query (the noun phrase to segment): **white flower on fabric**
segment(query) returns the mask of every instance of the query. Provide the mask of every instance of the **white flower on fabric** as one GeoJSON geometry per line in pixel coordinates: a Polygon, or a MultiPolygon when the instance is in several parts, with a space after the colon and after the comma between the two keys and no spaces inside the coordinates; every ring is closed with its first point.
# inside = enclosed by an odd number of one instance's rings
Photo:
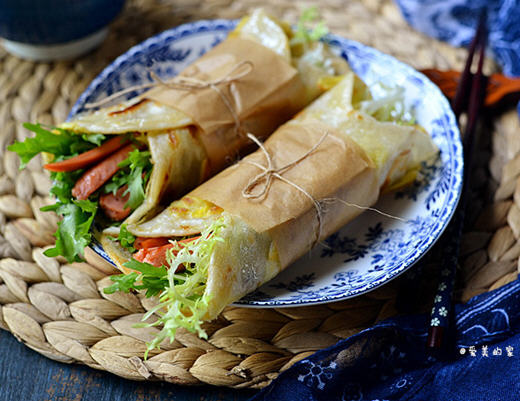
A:
{"type": "Polygon", "coordinates": [[[431,325],[434,326],[439,326],[440,324],[440,320],[437,318],[433,318],[431,321],[431,325]]]}
{"type": "Polygon", "coordinates": [[[404,378],[400,380],[394,385],[398,388],[402,388],[405,387],[408,383],[408,381],[404,378]]]}
{"type": "Polygon", "coordinates": [[[438,303],[442,301],[442,297],[443,296],[437,295],[434,300],[435,303],[438,303]]]}
{"type": "Polygon", "coordinates": [[[441,283],[439,286],[439,290],[442,291],[444,291],[447,287],[445,283],[441,283]]]}
{"type": "Polygon", "coordinates": [[[441,307],[439,310],[439,314],[444,317],[446,317],[448,313],[447,309],[445,307],[441,307]]]}
{"type": "Polygon", "coordinates": [[[307,386],[311,388],[316,386],[319,390],[323,390],[326,384],[326,382],[332,378],[332,372],[337,366],[336,362],[330,362],[327,366],[323,360],[323,362],[315,363],[311,361],[303,361],[301,365],[306,365],[304,373],[299,375],[297,379],[303,383],[307,386]]]}
{"type": "Polygon", "coordinates": [[[434,314],[435,312],[435,307],[433,307],[431,313],[434,314]]]}

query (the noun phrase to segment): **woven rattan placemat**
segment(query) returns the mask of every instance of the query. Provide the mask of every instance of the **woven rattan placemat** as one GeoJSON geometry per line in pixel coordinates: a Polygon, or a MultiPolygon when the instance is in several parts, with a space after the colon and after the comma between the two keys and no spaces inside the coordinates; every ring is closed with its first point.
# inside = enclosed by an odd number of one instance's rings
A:
{"type": "MultiPolygon", "coordinates": [[[[187,0],[163,1],[136,0],[128,2],[124,12],[113,24],[108,40],[96,51],[76,61],[46,64],[23,61],[0,51],[0,328],[8,330],[29,347],[52,359],[67,363],[81,363],[134,380],[163,380],[183,384],[207,383],[221,386],[261,388],[293,363],[402,310],[410,311],[398,296],[407,285],[398,279],[367,295],[347,301],[318,306],[282,309],[251,309],[228,307],[216,321],[207,324],[208,341],[180,330],[174,343],[165,345],[144,362],[145,342],[151,338],[155,329],[134,329],[133,325],[147,308],[146,300],[132,294],[105,295],[100,289],[107,284],[112,268],[89,251],[86,255],[87,263],[70,264],[43,256],[43,249],[52,244],[57,218],[38,209],[52,201],[48,198],[50,182],[36,159],[22,172],[16,155],[5,150],[14,139],[23,140],[28,134],[20,124],[29,121],[51,124],[64,120],[71,106],[93,77],[113,59],[133,45],[158,32],[184,22],[210,18],[238,18],[254,7],[262,6],[277,16],[294,22],[303,7],[317,3],[331,31],[375,47],[419,68],[461,69],[466,52],[425,37],[408,27],[394,4],[387,0],[296,2],[289,0],[238,1],[220,0],[203,1],[187,0]]],[[[517,278],[517,264],[520,253],[520,154],[520,131],[516,114],[513,110],[495,119],[492,127],[484,128],[482,149],[478,155],[479,166],[474,172],[474,195],[468,219],[471,230],[464,235],[458,296],[462,300],[508,283],[517,278]]],[[[413,287],[423,294],[431,293],[431,283],[435,283],[437,266],[433,265],[413,287]]],[[[415,310],[428,311],[432,297],[424,295],[415,310]]]]}

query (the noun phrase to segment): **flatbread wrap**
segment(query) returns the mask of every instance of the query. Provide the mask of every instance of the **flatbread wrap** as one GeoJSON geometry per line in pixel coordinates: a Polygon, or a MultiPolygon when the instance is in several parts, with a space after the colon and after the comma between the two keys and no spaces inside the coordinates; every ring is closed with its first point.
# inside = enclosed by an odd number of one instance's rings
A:
{"type": "Polygon", "coordinates": [[[151,219],[174,199],[178,198],[231,163],[251,145],[244,133],[249,132],[260,138],[266,137],[335,82],[335,78],[349,70],[347,62],[332,52],[327,44],[310,37],[257,9],[242,20],[229,37],[198,59],[173,80],[163,81],[157,78],[150,89],[143,94],[126,102],[82,113],[54,128],[26,124],[37,136],[15,144],[10,149],[17,152],[25,163],[38,153],[43,153],[55,184],[51,192],[57,199],[57,203],[47,209],[55,211],[64,218],[56,234],[56,247],[46,253],[50,256],[64,255],[69,262],[81,260],[84,248],[90,244],[94,227],[113,236],[125,236],[125,227],[151,219]]]}
{"type": "Polygon", "coordinates": [[[155,346],[167,337],[173,337],[178,326],[203,334],[202,322],[216,317],[226,305],[239,299],[273,277],[311,249],[317,243],[333,233],[376,202],[382,190],[404,184],[421,163],[437,154],[437,149],[427,132],[419,126],[408,124],[371,107],[374,102],[366,85],[353,73],[348,73],[341,82],[272,134],[259,149],[198,187],[153,218],[129,228],[138,236],[135,245],[138,250],[132,254],[108,237],[103,237],[103,244],[125,275],[114,278],[115,284],[110,290],[145,289],[159,298],[157,307],[150,312],[160,314],[157,323],[164,327],[151,346],[155,346]],[[150,288],[151,276],[155,286],[150,288]]]}

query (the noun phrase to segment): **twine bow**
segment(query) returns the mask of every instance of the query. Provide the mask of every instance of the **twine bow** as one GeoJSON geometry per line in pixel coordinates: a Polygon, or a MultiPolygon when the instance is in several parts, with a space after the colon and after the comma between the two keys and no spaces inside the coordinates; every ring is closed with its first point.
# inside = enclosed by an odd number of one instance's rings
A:
{"type": "Polygon", "coordinates": [[[240,125],[239,116],[232,103],[236,106],[240,104],[240,100],[238,94],[235,90],[230,90],[233,97],[233,103],[223,91],[217,86],[223,84],[230,84],[242,78],[247,75],[253,70],[254,66],[251,61],[246,60],[236,64],[225,76],[214,80],[207,81],[197,78],[185,76],[178,76],[168,81],[164,81],[153,72],[150,73],[153,82],[137,85],[118,91],[107,97],[97,102],[87,103],[84,108],[88,109],[98,107],[103,105],[123,95],[137,90],[148,89],[159,86],[163,86],[172,89],[188,91],[192,91],[210,88],[216,92],[220,97],[232,116],[235,124],[235,130],[239,131],[240,125]]]}
{"type": "Polygon", "coordinates": [[[252,134],[248,132],[247,137],[255,143],[262,151],[267,162],[267,166],[262,165],[253,161],[245,160],[244,161],[259,168],[262,172],[250,179],[248,183],[242,191],[242,196],[247,199],[259,199],[263,197],[268,193],[274,179],[278,179],[295,188],[311,200],[316,211],[318,226],[316,237],[312,246],[316,245],[321,236],[322,230],[323,212],[322,203],[326,205],[330,203],[339,202],[346,206],[353,207],[363,210],[369,210],[391,219],[405,222],[407,221],[401,218],[371,207],[358,205],[339,198],[325,198],[321,200],[316,200],[307,190],[295,183],[282,176],[284,172],[296,165],[309,156],[320,146],[329,134],[327,131],[306,153],[293,161],[279,168],[275,168],[273,162],[272,157],[262,143],[252,134]],[[256,187],[260,187],[260,191],[254,192],[256,187]]]}
{"type": "Polygon", "coordinates": [[[259,168],[262,172],[250,179],[248,183],[242,191],[242,196],[247,199],[258,199],[263,197],[268,193],[274,179],[278,179],[295,188],[311,200],[317,213],[318,228],[316,238],[313,245],[318,241],[321,236],[322,228],[322,208],[319,201],[314,198],[309,192],[299,185],[282,176],[283,173],[296,165],[311,155],[323,142],[329,134],[327,131],[308,151],[298,158],[291,162],[279,168],[275,168],[273,162],[272,157],[264,146],[255,136],[250,133],[246,136],[255,143],[262,151],[267,162],[267,166],[248,160],[246,162],[259,168]],[[260,191],[254,192],[257,187],[261,187],[260,191]]]}

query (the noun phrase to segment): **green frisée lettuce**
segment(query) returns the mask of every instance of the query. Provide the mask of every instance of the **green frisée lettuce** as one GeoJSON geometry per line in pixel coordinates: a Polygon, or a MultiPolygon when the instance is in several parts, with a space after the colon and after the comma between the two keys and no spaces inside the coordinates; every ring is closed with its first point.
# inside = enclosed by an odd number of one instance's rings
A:
{"type": "Polygon", "coordinates": [[[154,323],[140,323],[137,327],[163,326],[161,330],[157,335],[148,345],[148,350],[159,347],[160,343],[168,337],[173,342],[177,328],[181,327],[196,333],[203,338],[208,337],[201,325],[208,310],[210,298],[205,291],[211,257],[217,243],[223,241],[221,233],[225,225],[223,218],[219,218],[201,232],[200,237],[192,241],[180,243],[172,240],[173,247],[167,251],[167,259],[170,269],[163,266],[159,268],[149,264],[131,260],[123,265],[129,269],[137,271],[128,274],[112,276],[113,285],[104,289],[105,293],[111,294],[117,291],[144,290],[147,297],[158,296],[159,303],[145,314],[143,321],[156,313],[159,317],[154,323]],[[182,272],[176,273],[177,268],[181,268],[182,272]]]}

